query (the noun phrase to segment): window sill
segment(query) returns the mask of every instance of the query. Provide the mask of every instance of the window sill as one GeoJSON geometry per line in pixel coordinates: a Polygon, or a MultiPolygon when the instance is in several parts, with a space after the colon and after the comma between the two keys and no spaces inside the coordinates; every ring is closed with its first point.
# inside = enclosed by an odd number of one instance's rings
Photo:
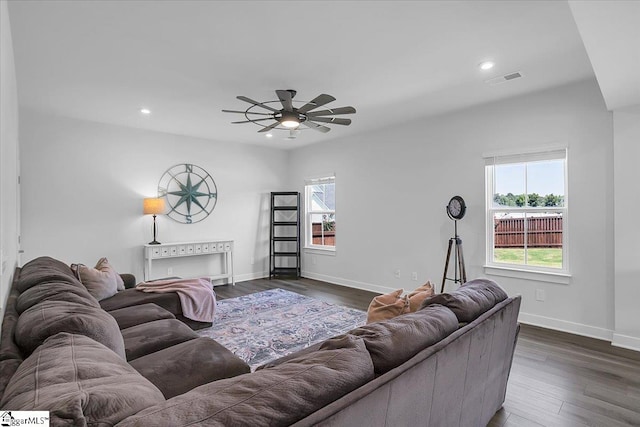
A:
{"type": "Polygon", "coordinates": [[[484,265],[484,273],[488,275],[508,277],[528,280],[561,284],[569,284],[571,280],[571,275],[567,273],[529,270],[517,268],[489,265],[484,265]]]}
{"type": "Polygon", "coordinates": [[[303,248],[305,253],[320,255],[331,256],[336,256],[336,251],[335,247],[330,248],[316,247],[318,246],[310,247],[308,246],[303,248]]]}

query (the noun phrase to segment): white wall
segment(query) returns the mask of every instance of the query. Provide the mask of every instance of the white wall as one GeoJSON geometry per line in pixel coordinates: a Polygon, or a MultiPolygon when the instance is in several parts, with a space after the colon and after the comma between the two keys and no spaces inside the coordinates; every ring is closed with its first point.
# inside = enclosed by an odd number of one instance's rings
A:
{"type": "Polygon", "coordinates": [[[615,331],[613,339],[614,345],[640,350],[640,311],[637,306],[640,299],[640,224],[638,216],[638,208],[640,204],[640,194],[637,189],[640,178],[640,169],[637,164],[640,157],[640,108],[635,111],[615,111],[613,115],[614,119],[614,166],[615,196],[615,331]]]}
{"type": "Polygon", "coordinates": [[[17,183],[19,171],[18,160],[19,141],[18,136],[18,116],[17,89],[11,31],[6,0],[1,0],[0,5],[0,92],[1,96],[0,115],[0,257],[1,261],[0,276],[0,317],[4,312],[4,307],[13,276],[14,270],[18,262],[18,249],[19,219],[18,215],[19,197],[17,183]]]}
{"type": "MultiPolygon", "coordinates": [[[[234,261],[236,274],[239,280],[265,276],[268,266],[268,226],[269,192],[283,190],[287,153],[279,150],[159,133],[46,115],[21,109],[22,213],[22,246],[25,251],[23,263],[40,255],[49,255],[69,263],[78,262],[93,266],[100,256],[107,256],[119,272],[133,272],[141,281],[143,268],[143,244],[152,240],[152,217],[142,215],[142,199],[157,195],[158,180],[169,167],[181,163],[193,163],[207,170],[217,183],[218,201],[212,214],[201,222],[188,225],[178,223],[164,216],[158,218],[158,240],[164,243],[215,238],[234,239],[236,252],[234,261]]],[[[215,263],[212,259],[202,271],[196,271],[203,259],[198,257],[162,267],[165,276],[170,265],[174,275],[214,273],[215,263]]]]}
{"type": "MultiPolygon", "coordinates": [[[[570,210],[570,262],[572,277],[568,285],[501,277],[495,278],[511,294],[523,294],[521,321],[611,340],[614,325],[613,266],[613,165],[612,115],[607,111],[595,80],[580,83],[409,123],[347,139],[296,149],[290,156],[290,185],[302,191],[304,178],[327,172],[336,173],[337,249],[335,256],[304,254],[303,271],[306,276],[382,292],[402,287],[410,290],[430,278],[440,288],[448,240],[453,234],[453,223],[445,214],[445,205],[453,195],[461,195],[467,202],[467,215],[459,224],[469,278],[485,275],[482,267],[485,261],[484,161],[481,154],[492,151],[560,144],[569,146],[568,163],[570,210]],[[546,290],[546,300],[542,303],[535,300],[535,289],[546,290]],[[402,278],[396,279],[392,273],[400,268],[402,278]],[[418,282],[409,279],[414,271],[418,273],[418,282]]],[[[358,126],[356,115],[352,126],[358,126]]]]}

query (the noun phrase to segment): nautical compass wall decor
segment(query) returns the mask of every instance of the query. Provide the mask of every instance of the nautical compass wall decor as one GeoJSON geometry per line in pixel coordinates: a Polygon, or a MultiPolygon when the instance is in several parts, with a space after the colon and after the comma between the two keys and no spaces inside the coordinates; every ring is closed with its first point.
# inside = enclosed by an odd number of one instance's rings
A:
{"type": "Polygon", "coordinates": [[[198,166],[186,163],[176,165],[168,169],[161,178],[158,187],[158,197],[166,197],[169,208],[168,216],[178,222],[187,224],[196,223],[203,220],[212,212],[217,202],[217,188],[213,179],[205,170],[198,166]]]}

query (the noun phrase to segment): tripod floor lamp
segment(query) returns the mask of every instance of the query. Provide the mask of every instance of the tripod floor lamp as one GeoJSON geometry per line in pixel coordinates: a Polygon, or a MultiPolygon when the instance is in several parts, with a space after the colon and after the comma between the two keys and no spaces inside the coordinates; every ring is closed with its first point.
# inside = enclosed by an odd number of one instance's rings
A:
{"type": "Polygon", "coordinates": [[[143,213],[146,215],[150,214],[153,215],[153,241],[149,242],[149,244],[161,244],[156,238],[157,233],[156,216],[164,213],[165,207],[165,198],[145,198],[143,201],[143,213]]]}
{"type": "Polygon", "coordinates": [[[464,284],[466,281],[466,271],[463,254],[462,245],[462,239],[458,236],[457,225],[457,221],[463,218],[466,212],[466,205],[462,197],[458,196],[453,196],[446,207],[446,211],[448,215],[454,222],[454,237],[449,239],[449,243],[445,263],[441,289],[440,293],[444,292],[445,284],[447,280],[453,281],[456,284],[464,284]],[[454,259],[454,277],[452,278],[447,277],[452,249],[453,247],[454,259]]]}

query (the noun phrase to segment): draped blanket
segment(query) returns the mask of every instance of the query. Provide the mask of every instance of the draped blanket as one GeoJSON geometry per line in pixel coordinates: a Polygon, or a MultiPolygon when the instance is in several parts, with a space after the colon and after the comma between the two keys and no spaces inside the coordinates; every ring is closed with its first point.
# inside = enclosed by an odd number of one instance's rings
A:
{"type": "Polygon", "coordinates": [[[203,278],[196,278],[194,279],[170,279],[147,282],[142,282],[136,285],[136,289],[145,292],[165,293],[170,292],[176,292],[180,298],[183,315],[192,320],[203,322],[211,322],[213,321],[216,304],[216,300],[212,285],[209,279],[203,278]]]}

